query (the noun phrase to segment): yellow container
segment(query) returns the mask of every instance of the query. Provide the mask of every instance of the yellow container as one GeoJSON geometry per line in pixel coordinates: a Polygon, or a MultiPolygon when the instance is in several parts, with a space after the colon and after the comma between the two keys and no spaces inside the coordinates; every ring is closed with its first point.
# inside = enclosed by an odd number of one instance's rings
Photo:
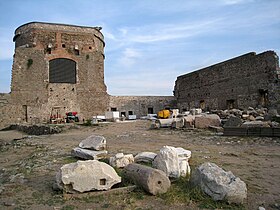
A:
{"type": "Polygon", "coordinates": [[[162,119],[166,119],[170,117],[170,111],[168,110],[162,110],[158,112],[158,118],[162,119]]]}

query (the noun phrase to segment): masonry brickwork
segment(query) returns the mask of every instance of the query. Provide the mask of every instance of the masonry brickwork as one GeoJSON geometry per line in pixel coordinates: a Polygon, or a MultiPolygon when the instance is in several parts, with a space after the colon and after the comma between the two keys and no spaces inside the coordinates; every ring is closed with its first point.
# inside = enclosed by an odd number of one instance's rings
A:
{"type": "Polygon", "coordinates": [[[174,96],[176,97],[178,106],[181,111],[193,108],[200,107],[206,110],[217,109],[224,109],[237,108],[246,109],[249,107],[257,107],[259,106],[278,109],[280,112],[280,78],[279,59],[276,53],[272,51],[268,51],[258,54],[253,52],[213,65],[184,75],[177,77],[174,89],[174,96]]]}
{"type": "Polygon", "coordinates": [[[45,122],[49,120],[51,113],[54,108],[60,107],[60,112],[65,114],[66,112],[77,111],[81,118],[88,118],[93,115],[104,113],[108,106],[108,102],[109,98],[104,80],[104,39],[99,27],[87,27],[59,24],[33,22],[21,26],[16,29],[14,38],[15,46],[15,53],[12,72],[11,95],[11,103],[16,106],[22,106],[22,111],[16,115],[24,121],[30,122],[34,121],[45,122]],[[67,60],[73,61],[74,65],[75,77],[73,83],[61,82],[50,82],[50,62],[61,58],[67,60]]]}
{"type": "Polygon", "coordinates": [[[259,54],[249,53],[200,70],[178,77],[174,89],[174,96],[110,96],[107,92],[107,88],[104,82],[104,51],[105,43],[100,27],[91,27],[35,22],[31,22],[17,28],[14,35],[15,49],[12,71],[11,94],[0,94],[0,129],[12,123],[36,123],[49,122],[52,111],[60,109],[62,115],[68,112],[75,111],[79,113],[80,119],[89,119],[97,115],[103,115],[107,111],[115,110],[126,116],[133,114],[139,117],[154,113],[166,108],[178,108],[182,111],[199,107],[206,109],[243,108],[261,106],[277,108],[280,113],[280,81],[279,59],[275,52],[269,51],[259,54]]]}
{"type": "Polygon", "coordinates": [[[137,117],[138,118],[142,116],[147,116],[147,114],[155,114],[159,111],[163,109],[169,109],[176,108],[176,100],[174,96],[110,96],[109,111],[119,111],[121,116],[122,115],[126,116],[131,115],[136,115],[137,117]]]}
{"type": "Polygon", "coordinates": [[[0,128],[7,126],[11,123],[36,123],[49,122],[51,115],[58,113],[64,116],[66,112],[74,111],[78,113],[80,119],[90,119],[96,115],[104,115],[105,111],[110,111],[112,107],[117,108],[123,112],[131,111],[139,117],[148,113],[148,109],[154,112],[167,106],[174,102],[174,97],[164,97],[151,96],[147,97],[137,96],[125,96],[127,97],[109,96],[107,93],[107,88],[104,82],[104,50],[105,44],[103,35],[100,27],[89,27],[59,24],[36,22],[31,22],[18,27],[15,31],[15,35],[13,40],[15,43],[15,51],[12,71],[11,94],[0,94],[0,128]]]}

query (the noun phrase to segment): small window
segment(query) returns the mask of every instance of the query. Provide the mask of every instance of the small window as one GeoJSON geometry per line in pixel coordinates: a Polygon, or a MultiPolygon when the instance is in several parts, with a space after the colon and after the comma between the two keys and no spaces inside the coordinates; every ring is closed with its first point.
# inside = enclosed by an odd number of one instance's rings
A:
{"type": "Polygon", "coordinates": [[[89,47],[90,51],[92,48],[90,45],[89,47]]]}
{"type": "Polygon", "coordinates": [[[74,55],[80,55],[79,50],[75,49],[74,53],[76,54],[74,55]]]}
{"type": "Polygon", "coordinates": [[[111,111],[117,111],[117,108],[113,107],[111,107],[111,111]]]}
{"type": "Polygon", "coordinates": [[[65,48],[67,46],[64,44],[62,44],[62,48],[65,48]]]}
{"type": "Polygon", "coordinates": [[[121,116],[126,116],[126,112],[121,112],[121,116]]]}
{"type": "Polygon", "coordinates": [[[153,108],[154,107],[150,107],[149,109],[148,107],[148,114],[153,114],[154,113],[153,108]]]}
{"type": "Polygon", "coordinates": [[[100,185],[106,185],[106,179],[100,179],[100,185]]]}
{"type": "Polygon", "coordinates": [[[128,115],[133,115],[133,111],[128,111],[128,115]]]}
{"type": "Polygon", "coordinates": [[[235,106],[235,100],[231,99],[226,101],[227,105],[228,110],[229,109],[233,109],[235,106]]]}
{"type": "Polygon", "coordinates": [[[203,111],[205,108],[205,101],[204,100],[200,100],[200,107],[203,111]]]}
{"type": "Polygon", "coordinates": [[[50,54],[51,54],[51,48],[47,48],[47,53],[50,54]]]}

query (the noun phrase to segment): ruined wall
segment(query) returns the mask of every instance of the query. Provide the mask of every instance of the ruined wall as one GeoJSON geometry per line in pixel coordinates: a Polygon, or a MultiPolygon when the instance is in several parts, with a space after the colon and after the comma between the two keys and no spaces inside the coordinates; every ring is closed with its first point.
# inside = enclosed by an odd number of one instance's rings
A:
{"type": "Polygon", "coordinates": [[[280,108],[280,81],[279,59],[276,53],[272,51],[268,51],[263,53],[257,54],[252,52],[217,64],[194,72],[177,77],[174,89],[174,94],[177,100],[178,106],[181,111],[196,107],[200,107],[206,110],[209,109],[217,109],[238,108],[245,109],[250,106],[254,107],[258,106],[280,108]]]}
{"type": "Polygon", "coordinates": [[[11,95],[7,93],[0,93],[0,129],[5,128],[3,127],[8,127],[10,123],[15,123],[19,122],[20,119],[18,119],[19,117],[20,116],[24,114],[22,111],[22,106],[20,105],[12,105],[11,102],[11,95]]]}
{"type": "MultiPolygon", "coordinates": [[[[104,47],[105,45],[103,36],[98,27],[86,27],[60,24],[56,24],[32,22],[21,26],[16,29],[14,38],[15,44],[15,53],[12,72],[11,97],[11,104],[16,105],[20,105],[23,109],[16,115],[24,121],[30,122],[35,121],[37,122],[48,121],[54,107],[59,107],[61,114],[72,111],[78,111],[80,118],[91,118],[91,115],[102,114],[106,111],[109,101],[109,97],[107,93],[107,88],[104,82],[104,47]],[[75,82],[50,82],[50,61],[62,59],[73,61],[75,64],[75,82]]],[[[54,68],[58,68],[59,64],[54,68]]]]}
{"type": "Polygon", "coordinates": [[[120,114],[125,114],[123,115],[128,116],[130,112],[138,118],[142,116],[146,116],[149,112],[155,114],[159,111],[166,108],[176,108],[176,104],[175,97],[171,96],[110,96],[110,101],[108,111],[112,111],[115,110],[120,112],[120,114]]]}

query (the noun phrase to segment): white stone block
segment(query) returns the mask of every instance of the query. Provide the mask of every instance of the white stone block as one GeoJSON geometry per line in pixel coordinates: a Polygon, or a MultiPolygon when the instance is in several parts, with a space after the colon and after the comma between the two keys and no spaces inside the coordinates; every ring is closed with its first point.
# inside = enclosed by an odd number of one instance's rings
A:
{"type": "Polygon", "coordinates": [[[177,148],[169,146],[164,146],[160,151],[160,152],[155,158],[153,162],[153,167],[154,167],[165,172],[167,176],[177,178],[181,176],[185,176],[189,174],[190,174],[190,168],[188,162],[188,160],[191,156],[191,151],[180,148],[182,147],[177,148]]]}
{"type": "Polygon", "coordinates": [[[182,147],[178,147],[176,148],[175,148],[178,155],[178,157],[186,157],[188,160],[191,156],[191,151],[189,150],[183,149],[182,147]]]}
{"type": "Polygon", "coordinates": [[[120,113],[118,111],[115,111],[111,112],[105,112],[105,118],[109,120],[116,119],[120,117],[120,113]]]}
{"type": "Polygon", "coordinates": [[[87,149],[83,149],[81,148],[77,147],[73,149],[71,153],[73,154],[71,155],[87,160],[95,160],[103,158],[107,153],[107,151],[106,150],[100,151],[96,151],[87,149]]]}
{"type": "Polygon", "coordinates": [[[207,194],[212,197],[213,200],[226,200],[230,203],[234,203],[241,204],[246,200],[247,196],[247,191],[246,184],[239,178],[233,175],[232,171],[227,172],[213,163],[204,163],[198,167],[192,175],[191,182],[198,186],[207,194]]]}
{"type": "Polygon", "coordinates": [[[134,158],[135,162],[146,162],[148,163],[153,161],[157,154],[152,152],[140,152],[142,153],[138,153],[134,158]]]}
{"type": "Polygon", "coordinates": [[[56,177],[57,183],[59,187],[67,192],[73,193],[78,192],[85,192],[93,190],[108,190],[114,185],[121,182],[121,179],[113,168],[107,164],[96,160],[90,160],[86,161],[79,161],[75,163],[65,164],[67,165],[62,166],[59,172],[56,177]]]}
{"type": "Polygon", "coordinates": [[[91,149],[99,151],[107,149],[106,148],[106,141],[105,137],[97,135],[92,135],[88,137],[87,138],[80,142],[79,147],[85,149],[91,149]]]}
{"type": "Polygon", "coordinates": [[[111,157],[110,156],[109,163],[110,165],[117,168],[122,168],[128,165],[129,164],[134,162],[134,158],[132,154],[129,154],[125,155],[122,153],[117,153],[115,156],[111,157]]]}

